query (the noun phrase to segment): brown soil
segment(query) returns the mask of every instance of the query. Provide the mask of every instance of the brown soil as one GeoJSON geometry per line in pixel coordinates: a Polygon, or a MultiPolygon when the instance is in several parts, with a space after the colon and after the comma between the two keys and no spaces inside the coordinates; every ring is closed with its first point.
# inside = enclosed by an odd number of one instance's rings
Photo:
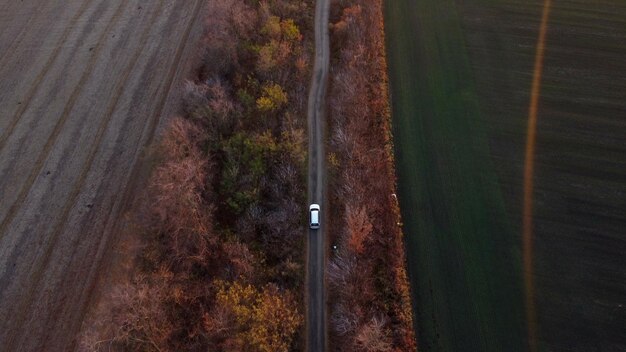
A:
{"type": "Polygon", "coordinates": [[[104,259],[110,253],[111,235],[142,174],[140,166],[144,149],[166,118],[177,109],[179,86],[191,66],[194,44],[201,34],[201,1],[88,1],[29,0],[7,4],[0,15],[0,136],[0,284],[0,351],[56,351],[72,349],[74,336],[82,321],[104,259]]]}

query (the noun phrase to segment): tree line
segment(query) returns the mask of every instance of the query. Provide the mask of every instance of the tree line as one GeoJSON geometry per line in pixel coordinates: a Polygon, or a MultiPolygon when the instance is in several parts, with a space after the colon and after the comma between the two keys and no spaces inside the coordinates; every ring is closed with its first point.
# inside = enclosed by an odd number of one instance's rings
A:
{"type": "Polygon", "coordinates": [[[186,82],[181,116],[172,119],[156,149],[156,165],[139,206],[133,210],[134,231],[139,233],[145,246],[136,261],[136,269],[131,280],[110,289],[99,308],[96,322],[81,336],[81,349],[95,351],[250,351],[269,352],[301,350],[303,345],[304,238],[306,219],[306,132],[306,100],[310,76],[312,2],[279,0],[264,2],[249,0],[214,0],[207,2],[206,28],[202,41],[202,62],[194,79],[186,82]]]}
{"type": "MultiPolygon", "coordinates": [[[[193,80],[186,82],[181,116],[172,119],[155,149],[156,165],[137,208],[132,210],[130,231],[141,238],[143,246],[130,279],[108,289],[96,310],[94,322],[83,330],[79,348],[86,351],[249,351],[272,352],[304,350],[304,250],[307,219],[306,194],[307,152],[306,109],[313,48],[313,1],[208,0],[202,46],[202,62],[193,80]]],[[[415,351],[398,207],[392,195],[395,190],[381,1],[343,0],[332,2],[331,40],[333,52],[329,101],[329,122],[330,236],[339,246],[329,259],[331,346],[332,351],[415,351]]]]}

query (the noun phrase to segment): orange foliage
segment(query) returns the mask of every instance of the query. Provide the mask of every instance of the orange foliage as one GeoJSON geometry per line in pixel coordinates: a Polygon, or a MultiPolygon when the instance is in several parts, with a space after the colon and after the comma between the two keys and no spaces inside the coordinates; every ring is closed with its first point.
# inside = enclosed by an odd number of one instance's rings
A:
{"type": "Polygon", "coordinates": [[[154,157],[156,165],[136,209],[129,214],[132,230],[142,235],[143,252],[137,259],[137,270],[131,279],[106,293],[92,326],[86,327],[80,341],[81,351],[219,351],[284,352],[301,349],[303,313],[302,288],[304,232],[302,221],[305,211],[304,167],[306,159],[305,113],[313,29],[304,27],[313,9],[307,1],[276,0],[270,1],[216,0],[208,2],[201,65],[195,78],[185,83],[182,107],[184,118],[174,118],[166,128],[154,157]]]}
{"type": "Polygon", "coordinates": [[[287,352],[291,344],[291,339],[295,331],[302,324],[301,317],[294,306],[294,301],[290,294],[281,292],[274,285],[268,284],[261,292],[251,285],[243,285],[238,282],[228,285],[223,282],[217,282],[218,290],[216,297],[215,314],[205,315],[204,324],[207,334],[219,334],[222,340],[218,347],[223,351],[278,352],[287,352]]]}
{"type": "Polygon", "coordinates": [[[332,307],[331,312],[332,334],[331,339],[337,351],[410,351],[416,349],[408,284],[398,205],[392,196],[395,192],[395,179],[390,134],[390,113],[388,96],[382,13],[382,1],[350,0],[335,4],[331,40],[336,54],[330,90],[330,151],[334,156],[335,187],[331,187],[331,205],[338,214],[331,215],[331,229],[344,228],[344,232],[331,234],[341,247],[331,260],[329,271],[332,307]]]}
{"type": "Polygon", "coordinates": [[[208,247],[212,240],[210,236],[211,231],[210,210],[203,202],[203,194],[208,174],[208,159],[204,157],[199,149],[198,145],[205,138],[199,127],[188,121],[181,118],[175,118],[163,138],[161,148],[164,161],[155,171],[149,183],[151,197],[149,205],[149,211],[152,216],[148,226],[156,232],[167,234],[167,242],[170,243],[175,258],[186,258],[195,257],[199,259],[208,251],[208,247]]]}
{"type": "Polygon", "coordinates": [[[349,249],[358,254],[363,254],[364,250],[364,242],[370,234],[372,230],[372,225],[369,219],[365,207],[355,211],[352,207],[348,206],[346,213],[347,223],[348,239],[347,243],[349,249]]]}

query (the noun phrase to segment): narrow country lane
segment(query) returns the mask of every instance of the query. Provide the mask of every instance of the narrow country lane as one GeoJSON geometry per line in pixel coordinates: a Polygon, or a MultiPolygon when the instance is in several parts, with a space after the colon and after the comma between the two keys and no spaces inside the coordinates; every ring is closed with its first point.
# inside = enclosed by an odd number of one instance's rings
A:
{"type": "Polygon", "coordinates": [[[326,248],[325,233],[325,226],[324,167],[324,140],[323,136],[325,112],[325,98],[327,87],[329,64],[329,38],[328,29],[330,0],[318,0],[316,4],[315,27],[315,60],[308,105],[309,141],[309,162],[308,195],[309,203],[317,203],[321,205],[321,227],[317,230],[309,230],[307,241],[308,266],[307,273],[307,351],[312,352],[326,351],[326,330],[325,257],[326,248]]]}

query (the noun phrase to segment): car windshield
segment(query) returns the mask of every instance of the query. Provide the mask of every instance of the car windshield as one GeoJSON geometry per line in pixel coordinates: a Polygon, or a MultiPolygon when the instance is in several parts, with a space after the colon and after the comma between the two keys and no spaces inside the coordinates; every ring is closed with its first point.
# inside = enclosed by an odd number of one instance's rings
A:
{"type": "Polygon", "coordinates": [[[311,223],[313,224],[317,224],[318,222],[318,211],[316,210],[312,210],[311,213],[311,223]]]}

